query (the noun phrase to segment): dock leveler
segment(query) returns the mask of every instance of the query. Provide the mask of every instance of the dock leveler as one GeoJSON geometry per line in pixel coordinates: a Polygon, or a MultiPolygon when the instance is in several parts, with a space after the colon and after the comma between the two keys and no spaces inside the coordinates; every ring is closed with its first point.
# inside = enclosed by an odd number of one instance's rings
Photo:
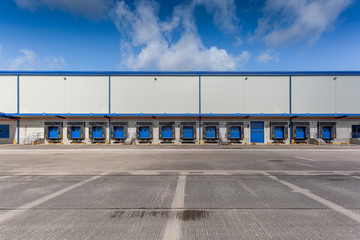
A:
{"type": "Polygon", "coordinates": [[[63,123],[61,122],[45,122],[44,125],[45,125],[45,129],[44,130],[45,134],[44,136],[45,138],[48,142],[59,143],[62,141],[62,131],[63,123]]]}
{"type": "Polygon", "coordinates": [[[174,122],[160,122],[159,125],[159,139],[163,142],[172,142],[175,138],[175,126],[174,122]]]}
{"type": "Polygon", "coordinates": [[[72,142],[78,142],[78,143],[83,141],[84,139],[85,134],[84,133],[85,126],[85,122],[68,122],[67,125],[67,131],[68,139],[72,140],[72,142]]]}
{"type": "Polygon", "coordinates": [[[204,142],[209,143],[209,142],[213,143],[217,143],[219,138],[219,123],[217,122],[204,122],[203,125],[203,136],[204,142]]]}
{"type": "Polygon", "coordinates": [[[145,142],[149,143],[152,141],[153,137],[153,131],[152,122],[137,122],[137,138],[139,142],[145,142]]]}
{"type": "Polygon", "coordinates": [[[244,134],[244,123],[242,122],[228,122],[227,125],[227,131],[228,139],[230,143],[239,143],[243,140],[244,134]]]}
{"type": "Polygon", "coordinates": [[[125,142],[125,141],[127,138],[127,123],[125,122],[111,122],[111,138],[117,142],[125,142]]]}
{"type": "Polygon", "coordinates": [[[325,142],[329,143],[333,141],[336,137],[336,122],[319,122],[318,125],[318,130],[319,138],[323,139],[325,142]]]}
{"type": "Polygon", "coordinates": [[[310,126],[309,122],[293,122],[293,138],[295,142],[305,142],[310,139],[310,126]]]}
{"type": "Polygon", "coordinates": [[[89,122],[89,138],[90,138],[92,143],[98,143],[105,142],[106,140],[106,122],[89,122]]]}
{"type": "Polygon", "coordinates": [[[196,137],[196,122],[181,122],[180,125],[180,141],[184,143],[195,143],[196,137]]]}
{"type": "Polygon", "coordinates": [[[287,122],[272,122],[270,123],[271,127],[271,139],[275,142],[284,142],[288,137],[288,127],[289,123],[287,122]]]}

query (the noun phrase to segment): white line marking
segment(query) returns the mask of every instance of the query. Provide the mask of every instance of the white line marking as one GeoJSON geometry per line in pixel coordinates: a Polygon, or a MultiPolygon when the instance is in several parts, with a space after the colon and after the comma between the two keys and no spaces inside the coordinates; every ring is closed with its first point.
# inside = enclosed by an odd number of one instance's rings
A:
{"type": "MultiPolygon", "coordinates": [[[[177,240],[181,239],[181,222],[177,217],[176,211],[170,218],[167,222],[166,226],[164,231],[163,240],[177,240]]],[[[186,181],[186,176],[182,175],[178,177],[178,181],[177,186],[175,191],[175,195],[171,206],[172,209],[179,209],[184,208],[185,189],[186,181]]]]}
{"type": "Polygon", "coordinates": [[[293,190],[293,192],[299,193],[304,195],[322,204],[339,213],[343,214],[343,215],[352,219],[359,223],[360,223],[360,215],[337,204],[327,200],[323,198],[312,193],[307,189],[302,188],[295,185],[284,180],[282,180],[265,172],[264,174],[267,176],[271,179],[283,184],[293,190]]]}
{"type": "Polygon", "coordinates": [[[314,168],[315,166],[309,164],[294,162],[292,162],[292,163],[303,166],[312,167],[314,168]]]}
{"type": "Polygon", "coordinates": [[[7,220],[20,214],[25,211],[37,206],[43,203],[61,195],[65,193],[83,185],[87,183],[97,179],[105,175],[110,173],[111,172],[107,172],[101,175],[95,176],[94,176],[88,179],[82,181],[60,190],[43,197],[34,201],[17,208],[18,209],[12,210],[0,215],[0,223],[1,223],[7,220]]]}
{"type": "Polygon", "coordinates": [[[0,180],[3,179],[9,178],[13,176],[17,176],[26,175],[30,173],[36,171],[34,170],[30,170],[28,171],[20,172],[12,175],[4,176],[0,177],[0,180]]]}
{"type": "Polygon", "coordinates": [[[296,158],[309,161],[316,161],[316,160],[308,158],[297,156],[293,156],[296,158]]]}

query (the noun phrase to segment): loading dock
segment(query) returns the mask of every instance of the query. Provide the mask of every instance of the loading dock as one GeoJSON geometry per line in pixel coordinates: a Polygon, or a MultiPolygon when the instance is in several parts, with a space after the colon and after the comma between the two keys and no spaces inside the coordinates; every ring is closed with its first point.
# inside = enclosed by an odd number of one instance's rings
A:
{"type": "Polygon", "coordinates": [[[161,142],[171,142],[174,140],[175,136],[175,126],[174,122],[160,122],[159,125],[159,139],[163,141],[161,142]]]}
{"type": "Polygon", "coordinates": [[[303,142],[303,143],[310,139],[310,126],[309,122],[293,122],[293,137],[295,142],[303,142]]]}
{"type": "Polygon", "coordinates": [[[0,138],[8,138],[10,137],[9,130],[10,129],[9,125],[0,125],[0,138]]]}
{"type": "Polygon", "coordinates": [[[62,126],[63,126],[62,122],[45,122],[45,130],[44,128],[45,134],[45,139],[49,142],[61,142],[62,140],[62,126]]]}
{"type": "Polygon", "coordinates": [[[196,139],[196,122],[184,122],[180,123],[180,138],[181,142],[185,142],[194,143],[196,139]]]}
{"type": "Polygon", "coordinates": [[[106,122],[89,122],[89,137],[93,143],[101,142],[105,142],[106,138],[106,122]]]}
{"type": "Polygon", "coordinates": [[[205,142],[218,142],[219,136],[219,123],[217,122],[204,122],[203,125],[203,137],[205,142]]]}
{"type": "Polygon", "coordinates": [[[228,138],[229,142],[234,143],[240,143],[243,138],[244,134],[244,129],[243,131],[244,125],[244,123],[242,122],[228,122],[227,125],[228,138]]]}
{"type": "Polygon", "coordinates": [[[271,137],[274,142],[284,142],[288,137],[288,123],[286,122],[271,122],[271,137]]]}
{"type": "Polygon", "coordinates": [[[264,122],[262,121],[252,121],[250,124],[250,139],[251,143],[264,143],[264,122]]]}
{"type": "Polygon", "coordinates": [[[352,125],[352,138],[359,139],[360,137],[360,125],[352,125]]]}
{"type": "Polygon", "coordinates": [[[148,142],[148,143],[152,141],[152,123],[150,122],[137,122],[137,138],[139,142],[148,142]]]}
{"type": "Polygon", "coordinates": [[[125,122],[111,122],[111,138],[115,140],[115,142],[125,142],[125,141],[127,137],[127,123],[125,122]]]}
{"type": "Polygon", "coordinates": [[[84,139],[85,134],[84,136],[85,123],[83,122],[69,122],[67,123],[67,127],[68,139],[69,139],[73,142],[82,142],[84,139]]]}
{"type": "Polygon", "coordinates": [[[318,128],[319,132],[319,137],[325,141],[326,142],[332,142],[332,140],[336,138],[336,122],[319,122],[318,128]]]}

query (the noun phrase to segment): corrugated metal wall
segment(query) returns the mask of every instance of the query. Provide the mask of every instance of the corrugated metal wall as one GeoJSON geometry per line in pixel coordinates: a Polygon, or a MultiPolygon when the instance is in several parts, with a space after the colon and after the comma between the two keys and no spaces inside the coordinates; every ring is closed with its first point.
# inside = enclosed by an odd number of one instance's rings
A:
{"type": "Polygon", "coordinates": [[[202,113],[220,113],[224,114],[245,113],[289,113],[289,77],[285,76],[214,76],[203,76],[201,83],[201,92],[202,113]]]}
{"type": "Polygon", "coordinates": [[[0,112],[9,113],[16,113],[17,111],[17,76],[0,76],[0,112]]]}
{"type": "Polygon", "coordinates": [[[190,76],[115,76],[111,78],[111,112],[114,113],[198,113],[199,109],[199,84],[198,77],[190,76]]]}
{"type": "Polygon", "coordinates": [[[335,113],[335,107],[336,95],[335,86],[336,81],[333,76],[293,76],[292,79],[292,113],[311,113],[318,114],[335,113]]]}
{"type": "MultiPolygon", "coordinates": [[[[19,79],[19,87],[20,113],[98,113],[105,114],[109,112],[109,76],[25,76],[21,75],[19,79]]],[[[271,113],[275,114],[290,113],[290,99],[289,76],[214,76],[201,76],[201,113],[227,114],[246,113],[271,113]]],[[[182,76],[111,76],[111,113],[131,114],[146,113],[162,114],[167,113],[176,113],[181,114],[192,113],[199,114],[199,76],[182,76]]],[[[360,76],[292,76],[292,114],[307,114],[360,113],[360,95],[358,91],[360,87],[360,76]]],[[[17,75],[9,76],[0,76],[0,112],[11,113],[17,113],[17,75]]]]}
{"type": "Polygon", "coordinates": [[[104,76],[20,76],[20,113],[108,113],[108,77],[104,76]]]}
{"type": "Polygon", "coordinates": [[[360,76],[339,76],[336,80],[336,112],[339,113],[360,113],[360,76]]]}

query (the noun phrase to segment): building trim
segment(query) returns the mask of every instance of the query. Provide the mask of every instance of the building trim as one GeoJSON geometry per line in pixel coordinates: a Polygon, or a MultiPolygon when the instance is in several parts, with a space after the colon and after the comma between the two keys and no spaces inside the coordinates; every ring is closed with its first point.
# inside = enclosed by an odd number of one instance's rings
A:
{"type": "Polygon", "coordinates": [[[360,76],[360,71],[291,71],[247,71],[249,72],[241,71],[0,71],[0,75],[54,75],[79,76],[77,75],[86,76],[147,76],[161,75],[162,76],[166,75],[173,76],[171,75],[196,76],[202,75],[205,76],[217,75],[230,76],[259,76],[257,75],[266,76],[325,76],[323,75],[332,76],[336,76],[340,75],[349,76],[360,76]]]}

